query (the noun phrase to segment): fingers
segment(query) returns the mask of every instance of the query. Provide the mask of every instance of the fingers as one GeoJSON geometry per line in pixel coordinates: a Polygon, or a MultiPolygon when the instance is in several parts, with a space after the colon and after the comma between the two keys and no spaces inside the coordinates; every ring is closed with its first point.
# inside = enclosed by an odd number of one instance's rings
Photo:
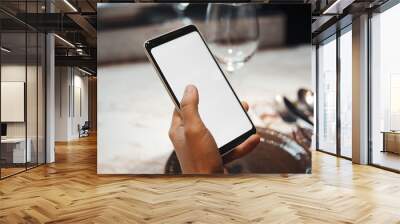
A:
{"type": "Polygon", "coordinates": [[[178,109],[174,109],[173,116],[172,114],[172,119],[170,127],[168,133],[169,138],[172,140],[174,139],[179,130],[179,126],[180,128],[183,124],[182,118],[177,110],[178,109]]]}
{"type": "Polygon", "coordinates": [[[259,144],[260,140],[260,136],[258,134],[254,134],[251,136],[241,144],[229,153],[223,157],[223,160],[224,164],[231,162],[248,154],[249,153],[259,144]]]}
{"type": "Polygon", "coordinates": [[[172,117],[171,125],[171,129],[176,129],[178,127],[183,125],[183,123],[182,118],[180,114],[177,110],[178,109],[174,109],[174,111],[172,117]]]}
{"type": "Polygon", "coordinates": [[[246,112],[249,110],[249,106],[247,102],[246,101],[242,101],[241,103],[246,112]]]}
{"type": "Polygon", "coordinates": [[[199,97],[197,89],[194,85],[188,85],[185,89],[183,98],[182,99],[180,105],[181,115],[185,126],[188,125],[202,125],[202,122],[199,115],[198,110],[199,97]]]}

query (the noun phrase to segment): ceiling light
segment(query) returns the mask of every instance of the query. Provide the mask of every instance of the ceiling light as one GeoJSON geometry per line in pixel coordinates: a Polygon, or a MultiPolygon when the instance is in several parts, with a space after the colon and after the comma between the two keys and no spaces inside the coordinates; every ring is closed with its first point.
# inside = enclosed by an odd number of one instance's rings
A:
{"type": "Polygon", "coordinates": [[[84,73],[90,76],[94,75],[93,74],[85,70],[78,67],[78,71],[79,70],[84,73]]]}
{"type": "Polygon", "coordinates": [[[67,4],[74,12],[78,12],[78,10],[67,0],[63,0],[65,4],[67,4]]]}
{"type": "Polygon", "coordinates": [[[1,47],[1,51],[3,51],[7,53],[10,53],[12,51],[4,47],[1,47]]]}
{"type": "Polygon", "coordinates": [[[73,48],[75,48],[75,45],[74,45],[70,42],[60,36],[56,34],[53,35],[58,38],[58,39],[62,41],[69,46],[73,48]]]}

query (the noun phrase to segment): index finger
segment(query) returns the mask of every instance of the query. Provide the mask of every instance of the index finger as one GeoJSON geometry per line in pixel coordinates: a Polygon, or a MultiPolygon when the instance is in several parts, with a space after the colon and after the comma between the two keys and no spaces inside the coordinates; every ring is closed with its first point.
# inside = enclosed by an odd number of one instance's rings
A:
{"type": "Polygon", "coordinates": [[[254,148],[259,144],[260,140],[260,136],[257,134],[253,134],[247,139],[233,150],[223,157],[223,160],[224,164],[228,163],[245,156],[246,155],[253,151],[254,148]]]}

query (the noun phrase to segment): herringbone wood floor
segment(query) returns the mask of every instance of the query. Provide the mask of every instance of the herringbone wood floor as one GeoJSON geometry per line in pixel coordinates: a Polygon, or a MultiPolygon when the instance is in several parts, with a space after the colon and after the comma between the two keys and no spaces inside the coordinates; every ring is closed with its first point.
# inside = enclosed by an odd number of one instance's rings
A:
{"type": "Polygon", "coordinates": [[[341,223],[400,223],[400,175],[367,166],[353,165],[348,161],[318,152],[313,152],[313,175],[272,175],[229,177],[172,177],[100,176],[96,175],[96,138],[90,137],[79,141],[57,145],[56,163],[40,167],[7,179],[0,181],[0,223],[178,223],[341,223]]]}

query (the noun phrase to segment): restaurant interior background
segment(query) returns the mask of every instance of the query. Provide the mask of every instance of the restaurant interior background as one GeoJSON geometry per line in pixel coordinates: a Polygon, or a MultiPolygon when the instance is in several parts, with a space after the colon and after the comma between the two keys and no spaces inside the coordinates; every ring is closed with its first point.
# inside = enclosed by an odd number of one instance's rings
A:
{"type": "Polygon", "coordinates": [[[195,24],[203,34],[213,53],[224,69],[227,77],[241,100],[246,100],[250,105],[249,113],[262,137],[262,141],[256,149],[248,155],[228,165],[229,173],[311,173],[311,157],[310,148],[313,131],[313,106],[311,55],[311,9],[309,5],[224,4],[189,4],[185,3],[169,4],[119,4],[105,3],[98,5],[98,133],[98,174],[180,174],[180,168],[168,136],[170,120],[174,106],[144,53],[143,45],[146,40],[188,24],[195,24]],[[221,44],[218,40],[223,39],[228,40],[234,36],[242,41],[238,44],[232,45],[221,44]],[[237,61],[231,65],[225,61],[237,61]],[[230,34],[222,37],[221,33],[230,34]],[[238,20],[235,15],[242,16],[238,20]]]}

